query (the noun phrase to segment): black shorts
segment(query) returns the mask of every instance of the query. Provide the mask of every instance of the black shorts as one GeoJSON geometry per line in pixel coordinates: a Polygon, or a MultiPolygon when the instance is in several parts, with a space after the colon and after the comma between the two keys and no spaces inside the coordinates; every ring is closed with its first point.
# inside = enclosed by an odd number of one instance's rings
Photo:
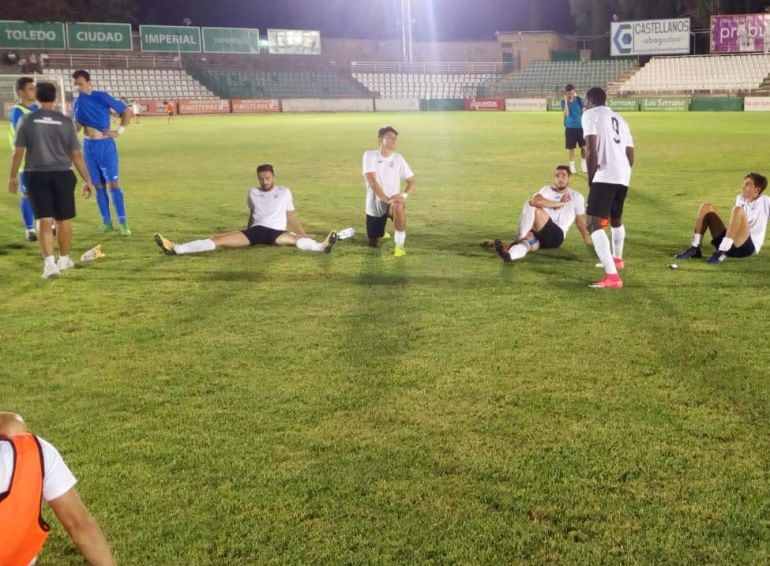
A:
{"type": "Polygon", "coordinates": [[[370,240],[384,237],[386,225],[389,217],[389,211],[390,207],[388,205],[388,209],[384,215],[378,217],[374,216],[366,215],[366,223],[367,235],[370,240]]]}
{"type": "Polygon", "coordinates": [[[60,221],[75,218],[75,203],[74,192],[77,182],[76,176],[72,170],[43,172],[25,171],[25,181],[27,185],[27,195],[32,206],[35,218],[54,218],[60,221]]]}
{"type": "Polygon", "coordinates": [[[585,147],[586,143],[584,138],[583,129],[581,128],[565,128],[565,145],[566,149],[575,149],[576,146],[585,147]]]}
{"type": "MultiPolygon", "coordinates": [[[[734,245],[726,252],[727,257],[740,258],[748,257],[755,254],[756,250],[751,237],[749,237],[739,248],[734,245]]],[[[714,247],[718,248],[725,236],[726,232],[722,232],[722,233],[714,237],[711,242],[714,247]]]]}
{"type": "Polygon", "coordinates": [[[624,203],[627,193],[628,187],[620,184],[600,183],[592,183],[590,186],[586,210],[587,215],[603,218],[621,218],[623,213],[624,203]]]}
{"type": "Polygon", "coordinates": [[[554,221],[550,218],[540,231],[534,232],[540,244],[540,249],[555,249],[560,247],[564,240],[564,233],[554,221]]]}
{"type": "Polygon", "coordinates": [[[242,231],[249,241],[250,245],[262,244],[267,245],[273,245],[279,236],[287,231],[284,230],[278,230],[258,225],[256,225],[242,231]]]}

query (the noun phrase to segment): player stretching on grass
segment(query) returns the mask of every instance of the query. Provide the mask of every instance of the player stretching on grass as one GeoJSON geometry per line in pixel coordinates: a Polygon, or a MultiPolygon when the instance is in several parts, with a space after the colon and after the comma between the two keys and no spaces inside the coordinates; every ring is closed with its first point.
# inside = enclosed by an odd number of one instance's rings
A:
{"type": "Polygon", "coordinates": [[[82,127],[84,134],[83,151],[90,174],[96,188],[96,200],[102,219],[101,231],[113,231],[107,187],[118,219],[121,235],[127,236],[131,234],[127,223],[123,192],[119,185],[118,176],[118,154],[115,139],[123,133],[133,117],[133,113],[131,109],[105,92],[93,90],[89,72],[77,69],[73,74],[74,85],[80,93],[73,103],[73,115],[78,131],[82,127]],[[110,108],[121,116],[120,126],[115,130],[110,130],[110,108]]]}
{"type": "Polygon", "coordinates": [[[622,218],[623,209],[634,161],[633,141],[629,127],[623,118],[606,106],[606,93],[600,87],[593,87],[586,94],[588,105],[581,119],[587,146],[589,192],[586,212],[588,228],[597,255],[606,273],[605,277],[590,286],[596,288],[622,288],[623,284],[617,271],[624,268],[624,263],[622,258],[625,234],[622,218]],[[608,222],[611,226],[612,248],[605,232],[608,222]]]}
{"type": "Polygon", "coordinates": [[[524,205],[520,219],[518,238],[507,247],[498,239],[494,241],[494,247],[498,255],[506,262],[521,259],[529,252],[533,252],[539,249],[554,249],[560,247],[568,230],[574,223],[586,243],[590,245],[592,241],[586,227],[584,199],[580,193],[569,187],[570,169],[565,165],[558,165],[554,172],[553,185],[543,187],[524,205]]]}
{"type": "Polygon", "coordinates": [[[384,237],[388,218],[392,219],[394,226],[395,257],[406,256],[404,247],[406,236],[406,214],[405,201],[415,188],[414,174],[404,158],[395,151],[398,135],[397,130],[389,125],[378,130],[379,149],[365,152],[363,158],[363,172],[367,189],[366,206],[366,227],[370,246],[376,247],[384,237]],[[405,192],[400,193],[401,179],[406,180],[405,192]]]}
{"type": "Polygon", "coordinates": [[[248,229],[215,235],[208,238],[177,245],[159,234],[155,234],[155,241],[166,255],[178,255],[213,251],[218,248],[239,248],[259,244],[285,246],[295,246],[300,250],[330,253],[337,240],[337,233],[332,231],[323,242],[317,242],[307,236],[302,225],[294,212],[293,200],[289,188],[275,185],[274,168],[268,164],[258,165],[257,174],[260,187],[249,189],[248,202],[250,212],[248,229]],[[287,224],[291,224],[295,232],[287,231],[287,224]]]}
{"type": "Polygon", "coordinates": [[[704,203],[700,205],[697,216],[691,246],[674,257],[678,259],[702,258],[701,245],[702,238],[707,228],[712,236],[712,245],[717,249],[706,262],[710,264],[718,264],[725,261],[727,257],[742,258],[758,254],[764,242],[770,209],[770,197],[762,194],[767,186],[767,178],[760,174],[751,172],[744,177],[742,192],[738,195],[727,228],[712,203],[704,203]]]}

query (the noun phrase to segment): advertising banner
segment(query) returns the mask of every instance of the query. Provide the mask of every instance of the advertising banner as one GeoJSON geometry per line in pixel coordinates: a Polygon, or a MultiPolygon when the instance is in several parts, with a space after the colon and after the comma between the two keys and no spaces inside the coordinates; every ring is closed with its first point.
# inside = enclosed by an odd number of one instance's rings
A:
{"type": "Polygon", "coordinates": [[[178,114],[230,114],[230,100],[210,99],[208,100],[180,100],[177,104],[177,110],[178,114]]]}
{"type": "Polygon", "coordinates": [[[374,104],[373,99],[283,99],[281,104],[283,112],[370,112],[374,111],[374,104]]]}
{"type": "Polygon", "coordinates": [[[640,100],[641,110],[644,111],[688,111],[690,104],[690,98],[684,97],[647,97],[640,100]]]}
{"type": "Polygon", "coordinates": [[[742,14],[738,15],[729,15],[711,16],[711,53],[733,53],[766,52],[770,51],[770,14],[742,14]]]}
{"type": "Polygon", "coordinates": [[[74,50],[125,50],[129,51],[133,49],[132,33],[130,24],[99,23],[88,23],[79,22],[75,23],[67,23],[67,41],[69,49],[74,50]]]}
{"type": "Polygon", "coordinates": [[[374,100],[376,111],[420,111],[419,99],[386,99],[378,98],[374,100]]]}
{"type": "Polygon", "coordinates": [[[617,56],[657,55],[668,54],[690,54],[690,18],[679,18],[677,19],[668,19],[618,22],[611,22],[611,56],[617,56]]]}
{"type": "Polygon", "coordinates": [[[201,39],[200,28],[196,27],[182,26],[172,26],[140,25],[140,42],[142,51],[178,52],[185,53],[201,51],[201,39]]]}
{"type": "Polygon", "coordinates": [[[464,100],[464,109],[467,111],[504,111],[506,106],[505,104],[505,100],[501,98],[472,98],[464,100]]]}
{"type": "Polygon", "coordinates": [[[321,54],[320,31],[304,30],[268,29],[268,45],[270,54],[308,54],[317,55],[321,54]]]}
{"type": "Polygon", "coordinates": [[[233,28],[209,27],[202,27],[203,47],[204,52],[211,53],[223,53],[256,54],[260,52],[259,29],[233,28]]]}
{"type": "Polygon", "coordinates": [[[562,98],[549,98],[547,104],[547,111],[555,111],[562,112],[561,104],[562,98]]]}
{"type": "Polygon", "coordinates": [[[547,99],[543,98],[518,98],[512,99],[505,99],[505,111],[547,111],[547,99]]]}
{"type": "Polygon", "coordinates": [[[770,111],[770,97],[744,97],[744,111],[750,111],[754,112],[759,111],[770,111]]]}
{"type": "Polygon", "coordinates": [[[65,27],[63,22],[44,22],[30,23],[18,21],[0,21],[0,49],[30,49],[61,50],[65,49],[65,27]]]}
{"type": "Polygon", "coordinates": [[[639,111],[639,102],[637,99],[621,98],[608,98],[606,103],[608,107],[617,112],[639,111]]]}
{"type": "Polygon", "coordinates": [[[233,99],[231,102],[232,113],[264,113],[281,112],[281,104],[279,99],[233,99]]]}

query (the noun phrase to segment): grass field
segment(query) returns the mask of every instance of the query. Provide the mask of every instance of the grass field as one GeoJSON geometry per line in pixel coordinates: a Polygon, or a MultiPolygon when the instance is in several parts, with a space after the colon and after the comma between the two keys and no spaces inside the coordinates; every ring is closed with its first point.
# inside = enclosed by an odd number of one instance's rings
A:
{"type": "MultiPolygon", "coordinates": [[[[572,229],[564,246],[507,266],[478,244],[485,238],[511,236],[522,201],[549,181],[554,165],[565,161],[560,117],[553,113],[416,113],[403,114],[182,117],[169,126],[163,119],[145,119],[120,138],[122,174],[133,237],[99,236],[96,203],[80,201],[74,228],[76,255],[100,241],[108,257],[46,283],[36,246],[23,242],[16,198],[0,197],[0,373],[0,408],[24,414],[33,430],[56,445],[78,477],[80,493],[102,525],[121,564],[392,563],[687,563],[757,564],[770,562],[770,391],[767,342],[770,269],[768,254],[715,266],[691,260],[672,272],[666,265],[690,240],[697,203],[708,199],[727,214],[747,171],[770,172],[766,140],[770,115],[741,113],[629,114],[638,159],[626,208],[626,287],[618,292],[589,289],[585,285],[600,277],[593,253],[572,229]],[[320,235],[352,224],[360,234],[340,243],[330,256],[264,247],[171,258],[160,254],[151,237],[156,230],[180,242],[245,225],[247,188],[255,185],[254,167],[260,162],[274,162],[279,182],[292,188],[298,213],[308,230],[320,235]],[[392,241],[379,251],[364,245],[361,153],[376,146],[376,128],[388,121],[401,130],[399,149],[417,174],[417,191],[408,203],[407,258],[392,257],[392,241]]],[[[81,563],[61,527],[56,525],[39,562],[40,566],[81,563]]],[[[586,178],[577,174],[572,186],[586,194],[586,178]]]]}

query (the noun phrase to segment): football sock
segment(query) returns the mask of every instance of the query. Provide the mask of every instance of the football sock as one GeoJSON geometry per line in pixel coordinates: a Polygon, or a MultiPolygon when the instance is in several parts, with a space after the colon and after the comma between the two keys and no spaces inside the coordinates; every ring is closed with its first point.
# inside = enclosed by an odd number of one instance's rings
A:
{"type": "Polygon", "coordinates": [[[20,199],[20,209],[21,213],[24,223],[26,229],[31,231],[34,227],[34,216],[32,207],[31,203],[28,198],[25,197],[20,199]]]}
{"type": "Polygon", "coordinates": [[[306,251],[315,251],[319,252],[323,251],[324,247],[322,243],[317,242],[309,238],[299,238],[296,243],[296,247],[301,250],[306,251]]]}
{"type": "Polygon", "coordinates": [[[586,159],[582,159],[581,161],[581,165],[582,171],[587,172],[587,163],[586,159]]]}
{"type": "Polygon", "coordinates": [[[112,224],[109,205],[109,200],[107,192],[107,189],[103,187],[96,188],[96,198],[99,211],[102,217],[103,224],[112,224]]]}
{"type": "Polygon", "coordinates": [[[605,270],[608,275],[617,275],[617,270],[611,253],[610,242],[604,230],[596,230],[590,235],[593,242],[595,251],[605,270]]]}
{"type": "Polygon", "coordinates": [[[70,259],[68,254],[64,255],[60,255],[59,260],[59,261],[66,260],[64,261],[69,261],[70,259]]]}
{"type": "Polygon", "coordinates": [[[403,246],[405,242],[406,236],[406,232],[404,231],[395,230],[394,233],[394,243],[397,245],[403,246]]]}
{"type": "Polygon", "coordinates": [[[120,224],[126,224],[126,213],[125,208],[123,191],[118,187],[114,188],[110,188],[110,192],[114,208],[120,224]]]}
{"type": "Polygon", "coordinates": [[[623,253],[625,236],[625,229],[623,225],[619,227],[611,227],[612,243],[612,256],[619,259],[623,257],[623,253]]]}
{"type": "Polygon", "coordinates": [[[56,262],[55,264],[54,255],[44,256],[44,265],[47,266],[55,266],[56,262]]]}
{"type": "Polygon", "coordinates": [[[730,250],[734,243],[734,240],[730,238],[726,237],[724,237],[721,242],[719,246],[718,250],[722,252],[726,252],[730,250]]]}
{"type": "Polygon", "coordinates": [[[509,249],[509,255],[512,260],[517,260],[523,258],[527,253],[530,246],[520,243],[513,246],[509,249]]]}
{"type": "Polygon", "coordinates": [[[701,243],[702,239],[702,234],[696,233],[694,233],[692,240],[691,246],[694,247],[699,247],[701,243]]]}
{"type": "Polygon", "coordinates": [[[216,246],[213,240],[209,239],[204,239],[200,240],[197,240],[178,245],[174,245],[174,251],[179,255],[185,254],[206,252],[215,250],[216,246]]]}
{"type": "Polygon", "coordinates": [[[518,238],[522,239],[531,231],[534,224],[536,208],[528,204],[525,204],[522,210],[519,222],[519,231],[518,238]]]}

